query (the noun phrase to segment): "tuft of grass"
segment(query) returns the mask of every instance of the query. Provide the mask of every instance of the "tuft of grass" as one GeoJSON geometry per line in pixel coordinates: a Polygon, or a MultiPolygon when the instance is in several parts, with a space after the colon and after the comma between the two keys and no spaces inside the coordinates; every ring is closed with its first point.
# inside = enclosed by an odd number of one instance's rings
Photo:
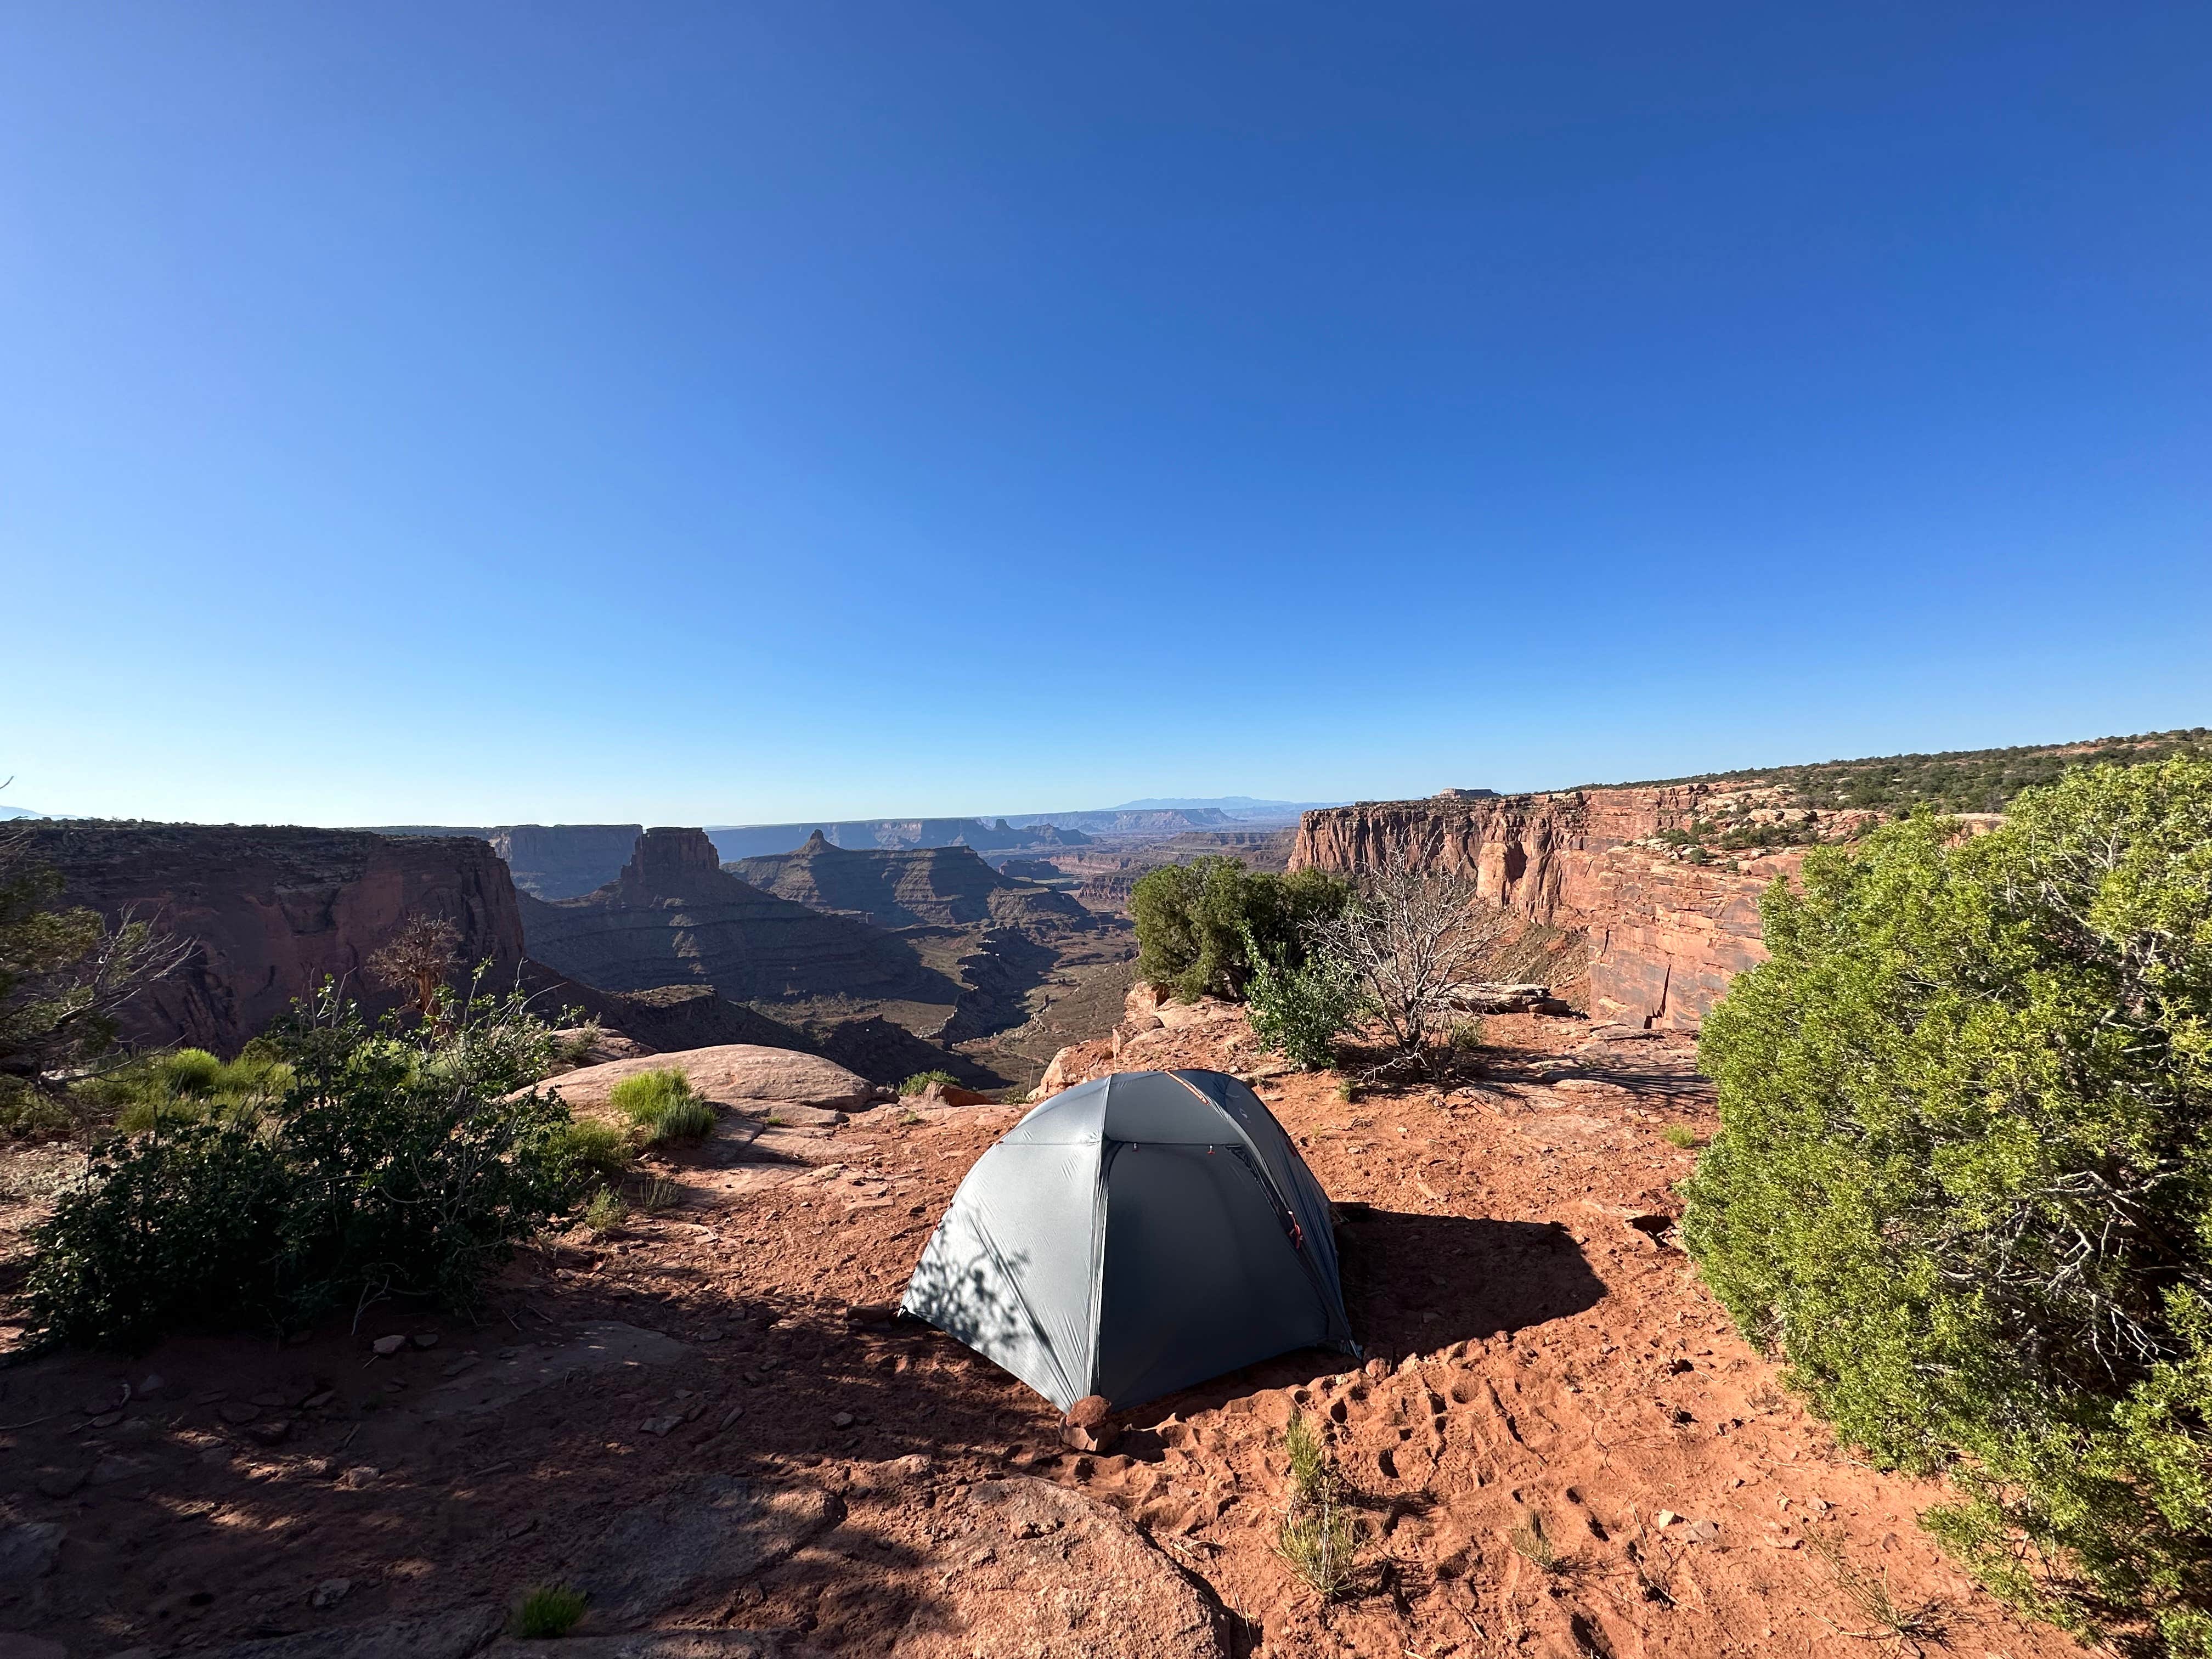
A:
{"type": "Polygon", "coordinates": [[[898,1120],[902,1125],[909,1126],[921,1124],[926,1121],[920,1113],[909,1109],[902,1113],[898,1120]]]}
{"type": "Polygon", "coordinates": [[[586,1607],[586,1598],[580,1592],[568,1586],[541,1585],[527,1589],[516,1606],[512,1621],[513,1634],[524,1639],[553,1639],[566,1636],[581,1620],[586,1607]]]}
{"type": "Polygon", "coordinates": [[[1808,1544],[1826,1565],[1832,1579],[1876,1629],[1869,1634],[1887,1635],[1907,1643],[1930,1641],[1942,1644],[1949,1620],[1949,1604],[1940,1598],[1918,1602],[1899,1603],[1892,1593],[1886,1571],[1878,1577],[1871,1577],[1853,1566],[1844,1559],[1838,1536],[1808,1528],[1804,1534],[1808,1544]]]}
{"type": "Polygon", "coordinates": [[[1322,1600],[1333,1599],[1345,1586],[1356,1566],[1358,1540],[1323,1441],[1303,1414],[1294,1414],[1283,1436],[1289,1468],[1289,1497],[1276,1539],[1275,1553],[1322,1600]]]}
{"type": "Polygon", "coordinates": [[[1327,1451],[1316,1432],[1303,1414],[1294,1414],[1284,1434],[1284,1446],[1288,1459],[1292,1504],[1310,1503],[1322,1496],[1332,1477],[1327,1451]]]}
{"type": "Polygon", "coordinates": [[[173,1097],[204,1100],[213,1095],[223,1079],[225,1066],[215,1054],[203,1048],[185,1047],[167,1055],[156,1062],[153,1073],[173,1097]]]}
{"type": "Polygon", "coordinates": [[[716,1120],[712,1104],[695,1096],[684,1073],[672,1069],[648,1071],[622,1080],[610,1091],[609,1103],[641,1128],[648,1142],[697,1138],[711,1132],[716,1120]]]}
{"type": "Polygon", "coordinates": [[[1449,1036],[1449,1046],[1455,1052],[1464,1054],[1480,1049],[1485,1045],[1486,1031],[1483,1021],[1477,1017],[1455,1021],[1450,1027],[1449,1036]]]}
{"type": "Polygon", "coordinates": [[[618,1194],[604,1188],[593,1194],[584,1208],[581,1218],[582,1223],[595,1238],[603,1237],[617,1230],[629,1213],[629,1205],[618,1194]]]}
{"type": "Polygon", "coordinates": [[[1347,1103],[1356,1102],[1358,1097],[1358,1089],[1356,1081],[1349,1077],[1341,1077],[1337,1084],[1335,1092],[1337,1099],[1347,1103]]]}
{"type": "Polygon", "coordinates": [[[949,1073],[939,1068],[915,1073],[905,1079],[900,1086],[899,1092],[902,1097],[921,1094],[933,1084],[957,1086],[958,1079],[949,1073]]]}
{"type": "Polygon", "coordinates": [[[1569,1564],[1544,1534],[1540,1519],[1533,1510],[1524,1510],[1521,1521],[1511,1535],[1510,1541],[1516,1552],[1543,1572],[1555,1574],[1564,1571],[1569,1564]]]}
{"type": "Polygon", "coordinates": [[[1686,1126],[1680,1124],[1669,1124],[1661,1130],[1661,1138],[1671,1146],[1685,1150],[1700,1149],[1705,1144],[1705,1139],[1686,1126]]]}
{"type": "Polygon", "coordinates": [[[634,1160],[629,1137],[612,1125],[590,1119],[576,1119],[562,1127],[557,1133],[568,1154],[580,1169],[602,1180],[617,1179],[634,1160]]]}
{"type": "Polygon", "coordinates": [[[290,1085],[293,1073],[262,1045],[251,1043],[237,1060],[225,1062],[206,1049],[188,1048],[132,1061],[110,1074],[80,1084],[72,1093],[87,1108],[113,1112],[117,1129],[127,1133],[143,1133],[162,1123],[194,1122],[253,1115],[290,1085]]]}
{"type": "Polygon", "coordinates": [[[680,1201],[681,1193],[676,1183],[657,1176],[648,1179],[639,1194],[635,1207],[649,1215],[672,1207],[680,1201]]]}
{"type": "Polygon", "coordinates": [[[1278,1534],[1275,1552],[1306,1585],[1324,1600],[1332,1599],[1344,1589],[1356,1564],[1358,1541],[1348,1511],[1333,1492],[1317,1503],[1291,1509],[1285,1516],[1278,1534]]]}

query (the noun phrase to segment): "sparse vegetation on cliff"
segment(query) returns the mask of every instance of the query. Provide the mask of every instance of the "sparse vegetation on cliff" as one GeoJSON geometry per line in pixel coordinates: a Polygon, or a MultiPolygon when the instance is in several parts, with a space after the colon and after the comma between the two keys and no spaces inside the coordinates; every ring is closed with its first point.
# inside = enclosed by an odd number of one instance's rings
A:
{"type": "MultiPolygon", "coordinates": [[[[2068,744],[1885,757],[1711,774],[1650,781],[1655,784],[1759,782],[1781,790],[1800,806],[1821,811],[1870,811],[1899,817],[1923,806],[1942,812],[2002,812],[2024,790],[2049,785],[2072,770],[2094,766],[2150,763],[2173,757],[2212,758],[2212,729],[2199,727],[2068,744]]],[[[1785,844],[1786,833],[1778,826],[1746,826],[1724,844],[1733,848],[1785,844]]]]}
{"type": "Polygon", "coordinates": [[[114,1057],[118,1012],[144,988],[174,971],[191,955],[192,945],[167,937],[149,921],[128,918],[113,926],[91,908],[61,907],[61,878],[30,857],[20,836],[0,834],[0,1134],[58,1133],[72,1128],[75,1119],[67,1098],[68,1085],[114,1057]]]}
{"type": "Polygon", "coordinates": [[[1691,1180],[1683,1237],[1739,1325],[1788,1357],[1793,1379],[1845,1436],[1894,1464],[1951,1475],[1957,1496],[1928,1523],[1999,1593],[2077,1632],[2169,1655],[2212,1656],[2212,763],[2179,758],[2154,765],[2085,768],[2019,799],[2002,831],[1958,844],[1926,816],[1874,832],[1857,852],[1817,850],[1806,861],[1802,896],[1777,883],[1763,907],[1771,961],[1739,978],[1705,1024],[1701,1055],[1717,1084],[1723,1128],[1691,1180]]]}
{"type": "Polygon", "coordinates": [[[270,1035],[290,1076],[263,1111],[194,1122],[156,1119],[150,1132],[95,1146],[84,1177],[39,1228],[24,1298],[32,1328],[49,1339],[85,1346],[134,1347],[181,1328],[294,1328],[328,1311],[403,1294],[466,1306],[490,1270],[574,1199],[581,1174],[565,1106],[526,1087],[545,1071],[552,1035],[517,996],[446,1005],[438,1018],[406,1030],[393,1018],[370,1027],[355,1006],[328,991],[270,1035]]]}
{"type": "Polygon", "coordinates": [[[1252,976],[1255,953],[1284,969],[1303,966],[1311,926],[1341,911],[1352,894],[1349,884],[1328,872],[1310,868],[1283,875],[1250,870],[1237,858],[1206,856],[1187,864],[1162,866],[1136,881],[1128,906],[1139,945],[1139,975],[1189,1001],[1206,994],[1241,1000],[1252,976]]]}

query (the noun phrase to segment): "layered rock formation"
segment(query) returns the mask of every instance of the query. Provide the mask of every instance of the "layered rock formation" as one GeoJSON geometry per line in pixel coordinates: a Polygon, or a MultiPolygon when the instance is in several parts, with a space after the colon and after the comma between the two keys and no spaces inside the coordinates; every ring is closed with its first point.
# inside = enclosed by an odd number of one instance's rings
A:
{"type": "Polygon", "coordinates": [[[494,851],[507,863],[518,890],[539,899],[556,900],[586,895],[617,878],[643,828],[636,824],[541,825],[520,824],[494,830],[489,836],[494,851]]]}
{"type": "Polygon", "coordinates": [[[1736,973],[1765,957],[1759,939],[1757,896],[1774,877],[1795,872],[1794,855],[1758,859],[1747,874],[1687,863],[1633,844],[1688,827],[1711,811],[1723,792],[1715,785],[1699,783],[1495,797],[1458,792],[1423,801],[1363,804],[1305,814],[1290,863],[1345,872],[1385,868],[1447,872],[1471,877],[1481,898],[1552,927],[1589,930],[1592,1012],[1656,1027],[1694,1030],[1736,973]]]}
{"type": "Polygon", "coordinates": [[[856,851],[874,848],[901,850],[964,845],[985,851],[1053,848],[1087,843],[1088,836],[1045,824],[1017,828],[1002,818],[993,822],[977,818],[913,818],[717,827],[706,831],[727,861],[791,852],[817,834],[833,846],[856,851]]]}
{"type": "Polygon", "coordinates": [[[714,846],[700,829],[651,829],[637,838],[632,857],[616,880],[586,896],[549,902],[524,896],[520,901],[523,930],[532,954],[563,974],[607,991],[633,992],[685,984],[708,985],[734,1001],[836,996],[860,1000],[902,1000],[952,1003],[960,988],[923,964],[908,944],[854,918],[827,914],[763,891],[721,869],[714,846]]]}
{"type": "Polygon", "coordinates": [[[52,820],[21,826],[32,855],[62,873],[65,902],[95,908],[112,921],[133,915],[199,944],[180,972],[149,989],[125,1012],[124,1036],[143,1045],[181,1042],[229,1054],[330,978],[373,1011],[396,1006],[398,994],[368,980],[365,963],[413,915],[431,915],[451,921],[459,932],[458,961],[490,963],[490,984],[513,984],[524,970],[524,930],[509,871],[481,838],[397,838],[358,830],[52,820]]]}
{"type": "Polygon", "coordinates": [[[1802,862],[1802,854],[1787,853],[1759,857],[1735,872],[1622,848],[1599,855],[1591,871],[1592,918],[1589,921],[1589,994],[1593,1016],[1656,1029],[1695,1030],[1735,975],[1765,960],[1759,906],[1759,896],[1777,878],[1793,879],[1802,862]]]}
{"type": "Polygon", "coordinates": [[[1091,930],[1098,924],[1092,914],[1065,893],[1006,876],[994,869],[970,847],[948,847],[907,851],[841,849],[817,831],[797,852],[741,860],[724,866],[739,878],[777,896],[889,928],[916,926],[1006,927],[1037,937],[1091,930]]]}

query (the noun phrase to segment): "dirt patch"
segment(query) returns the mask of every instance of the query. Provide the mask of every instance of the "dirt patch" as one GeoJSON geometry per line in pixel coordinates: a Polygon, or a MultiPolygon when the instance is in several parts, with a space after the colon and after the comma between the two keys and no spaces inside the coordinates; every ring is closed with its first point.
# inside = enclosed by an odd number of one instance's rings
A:
{"type": "MultiPolygon", "coordinates": [[[[887,1107],[836,1122],[720,1137],[662,1171],[682,1200],[603,1243],[567,1239],[518,1263],[477,1324],[382,1308],[295,1346],[240,1338],[178,1340],[139,1359],[55,1353],[0,1371],[0,1529],[27,1527],[0,1593],[0,1627],[62,1640],[76,1654],[216,1646],[502,1610],[528,1584],[568,1581],[599,1592],[573,1644],[580,1655],[1170,1654],[1446,1656],[1863,1655],[1888,1651],[1809,1540],[1818,1534],[1905,1604],[1936,1602],[1953,1651],[2038,1659],[2079,1652],[2055,1632],[2020,1625],[1942,1559],[1913,1521],[1936,1489],[1865,1468],[1779,1390],[1775,1368],[1740,1339],[1673,1242],[1676,1183],[1694,1158],[1661,1133],[1711,1133],[1713,1103],[1687,1040],[1528,1016],[1498,1016],[1478,1074],[1459,1085],[1339,1099],[1332,1075],[1263,1077],[1260,1088],[1340,1206],[1347,1299],[1365,1357],[1294,1352],[1128,1412],[1112,1455],[1066,1451],[1050,1406],[949,1339],[888,1315],[957,1182],[1018,1111],[887,1107]],[[1295,1412],[1321,1425],[1349,1490],[1363,1563],[1349,1595],[1322,1604],[1273,1551],[1286,1488],[1281,1433],[1295,1412]],[[641,1513],[672,1526],[723,1499],[738,1520],[684,1559],[710,1562],[647,1611],[617,1591],[619,1573],[683,1552],[632,1536],[641,1513]],[[1020,1536],[991,1496],[1036,1480],[1067,1497],[1077,1521],[1020,1536]],[[1140,1570],[1151,1590],[1127,1604],[1039,1599],[1140,1570]],[[616,1326],[640,1334],[634,1364],[560,1363],[616,1326]],[[623,1617],[684,1632],[688,1646],[640,1647],[623,1617]]],[[[1259,1058],[1235,1019],[1169,1030],[1127,1067],[1198,1064],[1248,1071],[1259,1058]]]]}

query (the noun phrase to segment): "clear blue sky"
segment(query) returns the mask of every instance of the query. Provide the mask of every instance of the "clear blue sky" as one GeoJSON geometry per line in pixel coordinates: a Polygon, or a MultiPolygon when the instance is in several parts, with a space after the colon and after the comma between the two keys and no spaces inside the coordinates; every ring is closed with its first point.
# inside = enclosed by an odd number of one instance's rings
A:
{"type": "Polygon", "coordinates": [[[0,771],[10,800],[50,811],[299,822],[731,821],[1101,805],[1138,794],[1377,798],[2212,724],[2212,10],[2201,4],[1609,6],[1198,4],[70,4],[0,14],[0,771]]]}

